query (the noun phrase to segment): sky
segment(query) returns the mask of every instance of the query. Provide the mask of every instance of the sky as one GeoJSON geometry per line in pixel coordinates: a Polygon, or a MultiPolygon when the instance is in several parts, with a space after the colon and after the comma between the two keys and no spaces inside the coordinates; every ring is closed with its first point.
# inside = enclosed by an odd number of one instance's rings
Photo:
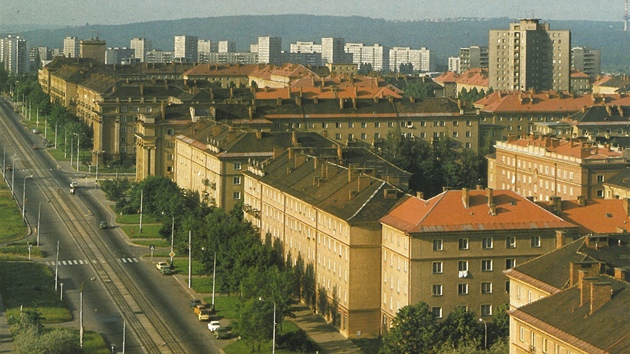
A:
{"type": "Polygon", "coordinates": [[[168,20],[185,18],[239,15],[302,14],[345,16],[360,16],[393,20],[415,20],[438,19],[461,17],[480,17],[539,18],[545,20],[580,20],[621,21],[624,13],[624,0],[616,0],[477,0],[303,0],[146,0],[1,0],[0,5],[0,25],[27,24],[78,26],[88,24],[120,24],[158,20],[168,20]]]}

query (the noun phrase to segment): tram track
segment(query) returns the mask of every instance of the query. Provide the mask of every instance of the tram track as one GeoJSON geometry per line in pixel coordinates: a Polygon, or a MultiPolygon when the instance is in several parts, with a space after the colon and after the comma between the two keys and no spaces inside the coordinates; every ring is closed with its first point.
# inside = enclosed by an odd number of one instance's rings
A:
{"type": "MultiPolygon", "coordinates": [[[[45,197],[67,230],[68,234],[86,259],[97,260],[89,263],[91,268],[124,320],[145,353],[188,353],[174,332],[138,286],[132,277],[116,259],[116,255],[101,238],[91,219],[92,213],[80,198],[70,196],[51,172],[57,168],[52,159],[47,160],[48,157],[38,157],[27,138],[19,130],[24,128],[13,119],[0,119],[0,129],[4,131],[5,143],[8,139],[22,161],[23,168],[35,176],[34,182],[45,197]]],[[[4,117],[10,117],[14,114],[9,104],[5,102],[0,107],[4,117]]]]}

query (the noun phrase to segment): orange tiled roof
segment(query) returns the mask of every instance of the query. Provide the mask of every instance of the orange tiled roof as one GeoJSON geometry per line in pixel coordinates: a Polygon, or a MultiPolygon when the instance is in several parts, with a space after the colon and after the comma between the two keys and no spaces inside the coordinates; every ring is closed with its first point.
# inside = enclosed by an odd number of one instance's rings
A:
{"type": "Polygon", "coordinates": [[[624,200],[618,199],[596,199],[592,200],[587,200],[585,206],[580,206],[577,201],[562,201],[560,216],[564,219],[580,226],[580,234],[598,233],[596,234],[614,233],[618,232],[618,228],[625,230],[625,232],[630,232],[630,220],[627,212],[624,207],[624,200]]]}
{"type": "Polygon", "coordinates": [[[512,191],[506,190],[500,190],[494,191],[493,201],[496,206],[496,215],[490,215],[486,195],[487,191],[479,190],[470,190],[469,195],[469,207],[465,208],[462,196],[463,191],[446,191],[428,200],[423,200],[415,197],[410,198],[394,209],[387,215],[380,219],[381,223],[394,227],[407,233],[495,230],[542,229],[575,228],[576,226],[564,220],[512,191]]]}
{"type": "Polygon", "coordinates": [[[479,108],[484,112],[498,114],[512,114],[519,113],[526,114],[534,112],[544,112],[564,114],[570,114],[580,111],[584,106],[589,107],[595,105],[609,104],[613,103],[619,105],[630,105],[630,97],[626,95],[577,95],[566,93],[559,94],[554,91],[549,91],[537,93],[516,91],[510,92],[497,91],[474,103],[475,107],[479,108]]]}
{"type": "Polygon", "coordinates": [[[269,65],[255,65],[253,70],[249,74],[249,76],[267,80],[271,80],[272,76],[285,77],[291,79],[296,79],[306,77],[319,77],[317,74],[302,65],[298,64],[287,63],[281,66],[269,65]]]}
{"type": "Polygon", "coordinates": [[[351,78],[319,78],[309,77],[300,79],[292,83],[289,88],[259,88],[255,94],[255,99],[272,99],[281,98],[286,99],[290,98],[289,91],[292,97],[301,96],[306,99],[312,99],[316,97],[320,99],[359,98],[384,98],[386,97],[403,98],[403,91],[393,86],[380,79],[365,77],[351,78]]]}
{"type": "Polygon", "coordinates": [[[446,83],[453,83],[457,82],[458,75],[454,72],[450,71],[443,73],[437,77],[434,78],[433,81],[441,84],[446,83]]]}
{"type": "Polygon", "coordinates": [[[457,84],[461,84],[479,86],[483,86],[488,87],[489,85],[488,70],[484,68],[473,68],[461,74],[457,80],[457,84]]]}
{"type": "Polygon", "coordinates": [[[587,79],[591,77],[590,76],[579,70],[571,70],[571,78],[574,79],[579,78],[583,78],[587,79]]]}
{"type": "Polygon", "coordinates": [[[571,140],[564,140],[542,136],[537,138],[530,135],[530,138],[526,139],[520,139],[509,141],[506,143],[523,147],[532,146],[544,147],[548,151],[564,156],[571,156],[583,159],[623,158],[623,153],[618,151],[613,150],[608,146],[605,147],[595,144],[571,140]]]}

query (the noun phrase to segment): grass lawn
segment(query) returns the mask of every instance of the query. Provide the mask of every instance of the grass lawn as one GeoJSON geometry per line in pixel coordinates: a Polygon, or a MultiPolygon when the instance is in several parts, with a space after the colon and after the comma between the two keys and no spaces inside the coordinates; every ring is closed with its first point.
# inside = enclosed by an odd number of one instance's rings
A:
{"type": "MultiPolygon", "coordinates": [[[[188,273],[188,257],[175,257],[173,261],[175,268],[175,273],[187,275],[188,273]]],[[[205,271],[202,263],[193,259],[192,262],[192,275],[204,275],[205,271]]]]}
{"type": "MultiPolygon", "coordinates": [[[[196,277],[192,278],[192,287],[196,292],[203,293],[212,293],[212,279],[211,275],[206,277],[196,277]]],[[[218,282],[216,285],[215,283],[215,294],[219,292],[218,282]]],[[[215,297],[215,303],[216,301],[216,295],[215,297]]]]}
{"type": "Polygon", "coordinates": [[[138,224],[133,225],[125,224],[119,226],[125,233],[129,238],[158,238],[163,240],[158,231],[162,228],[162,224],[146,224],[145,225],[143,221],[142,233],[140,232],[138,224]]]}
{"type": "MultiPolygon", "coordinates": [[[[224,347],[223,349],[226,354],[241,354],[258,353],[257,349],[252,351],[252,343],[247,340],[237,340],[232,343],[224,347]]],[[[275,335],[279,336],[291,332],[298,332],[298,327],[293,322],[289,321],[282,321],[282,330],[275,335]]],[[[270,353],[272,350],[272,341],[270,340],[262,343],[260,350],[260,353],[270,353]]],[[[280,349],[276,346],[276,353],[296,353],[291,351],[280,349]]]]}
{"type": "Polygon", "coordinates": [[[22,221],[21,213],[11,195],[11,192],[5,184],[0,184],[0,218],[3,222],[2,231],[0,234],[0,242],[7,242],[18,239],[25,236],[28,231],[22,221]]]}
{"type": "MultiPolygon", "coordinates": [[[[215,309],[217,314],[225,318],[230,318],[234,319],[238,317],[237,305],[239,301],[239,298],[235,296],[215,296],[215,309]]],[[[211,297],[207,297],[203,299],[206,303],[211,303],[212,299],[211,297]]]]}
{"type": "MultiPolygon", "coordinates": [[[[140,214],[127,214],[119,215],[121,214],[116,214],[116,222],[119,224],[134,224],[139,227],[140,214]]],[[[143,230],[145,226],[144,224],[158,223],[159,222],[155,217],[147,215],[143,215],[143,230]]]]}
{"type": "Polygon", "coordinates": [[[364,353],[369,354],[378,354],[381,343],[381,339],[376,338],[374,339],[352,339],[352,342],[360,348],[364,353]]]}
{"type": "MultiPolygon", "coordinates": [[[[0,255],[7,256],[13,255],[16,256],[22,256],[21,259],[28,259],[29,250],[26,243],[22,243],[18,244],[17,243],[13,243],[6,246],[0,248],[0,255]]],[[[32,258],[40,258],[44,257],[42,250],[33,245],[32,245],[30,253],[32,258]]]]}
{"type": "MultiPolygon", "coordinates": [[[[105,354],[111,354],[111,349],[108,344],[104,337],[99,333],[89,331],[85,331],[84,336],[84,344],[83,351],[84,353],[105,354]]],[[[119,351],[122,349],[116,349],[119,351]]]]}
{"type": "Polygon", "coordinates": [[[170,247],[170,242],[167,241],[163,239],[159,239],[155,238],[157,239],[152,239],[136,240],[132,241],[135,245],[150,247],[150,246],[161,247],[170,247]]]}
{"type": "Polygon", "coordinates": [[[18,317],[20,312],[20,307],[23,306],[24,310],[29,309],[37,309],[43,316],[45,323],[57,323],[71,320],[73,318],[71,313],[64,302],[59,299],[59,295],[54,289],[54,278],[51,270],[46,266],[29,262],[4,262],[0,267],[0,288],[6,309],[7,317],[18,317]]]}

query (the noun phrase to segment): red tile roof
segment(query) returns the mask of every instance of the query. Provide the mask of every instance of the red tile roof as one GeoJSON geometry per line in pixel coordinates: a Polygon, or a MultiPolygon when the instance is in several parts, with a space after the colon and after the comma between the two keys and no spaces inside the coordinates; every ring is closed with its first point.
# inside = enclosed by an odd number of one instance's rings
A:
{"type": "Polygon", "coordinates": [[[446,72],[437,77],[433,79],[433,81],[441,84],[446,83],[456,83],[466,85],[482,86],[487,87],[489,86],[488,70],[484,68],[473,68],[461,74],[457,74],[453,72],[446,72]]]}
{"type": "Polygon", "coordinates": [[[446,191],[428,200],[424,200],[414,197],[407,200],[388,214],[380,219],[381,223],[394,227],[407,233],[493,230],[545,229],[576,228],[576,226],[564,220],[512,191],[506,190],[495,190],[493,200],[496,207],[496,215],[490,215],[486,195],[487,191],[479,190],[469,190],[469,207],[465,208],[462,196],[462,190],[457,191],[446,191]]]}
{"type": "Polygon", "coordinates": [[[531,146],[545,147],[546,151],[555,153],[559,155],[576,157],[584,159],[623,158],[623,153],[622,152],[611,150],[609,146],[605,147],[594,144],[571,140],[565,140],[541,136],[537,138],[531,136],[527,139],[519,139],[505,142],[505,144],[524,147],[531,146]]]}
{"type": "Polygon", "coordinates": [[[601,199],[596,199],[592,200],[587,200],[585,206],[580,206],[577,201],[562,201],[560,216],[564,219],[580,226],[580,234],[598,233],[596,234],[615,233],[620,229],[630,232],[630,220],[628,213],[624,207],[624,200],[618,199],[611,199],[607,200],[601,199]]]}

